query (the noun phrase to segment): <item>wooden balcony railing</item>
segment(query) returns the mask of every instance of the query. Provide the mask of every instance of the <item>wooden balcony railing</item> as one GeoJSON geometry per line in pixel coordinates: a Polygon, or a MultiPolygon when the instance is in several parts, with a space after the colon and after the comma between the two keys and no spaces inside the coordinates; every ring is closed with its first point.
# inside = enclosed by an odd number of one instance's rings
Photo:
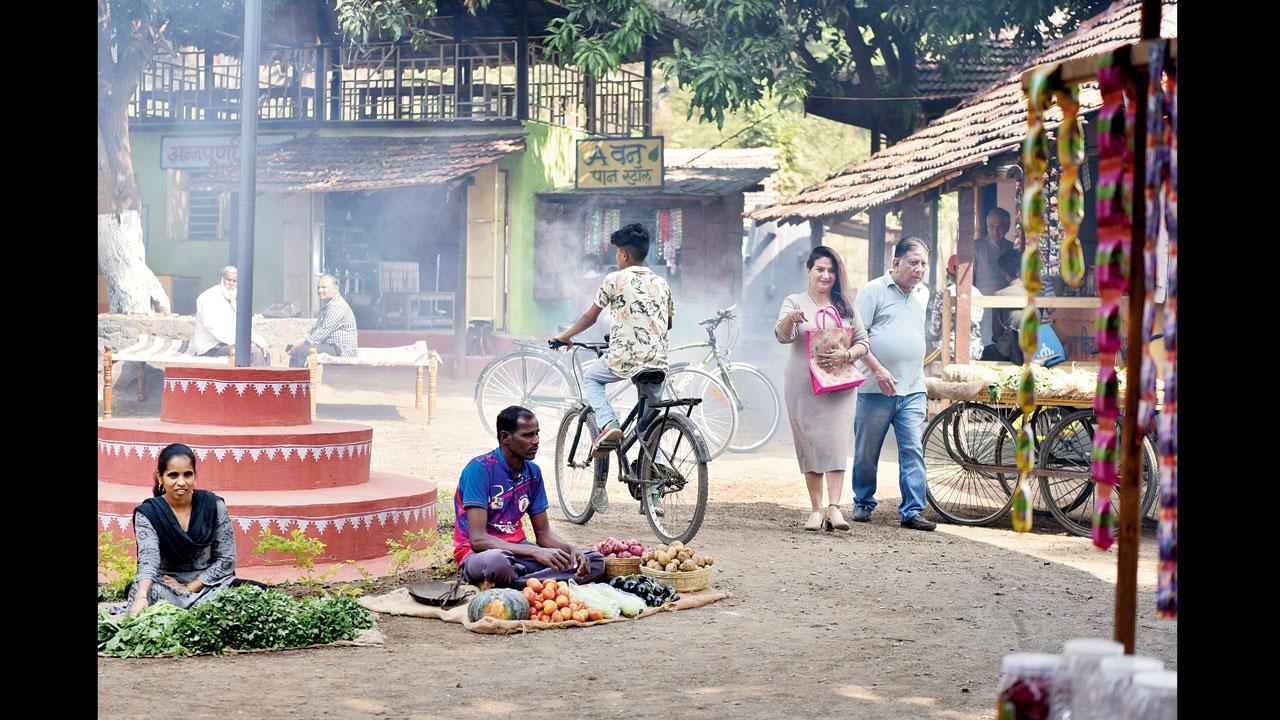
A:
{"type": "MultiPolygon", "coordinates": [[[[347,46],[263,49],[259,75],[260,121],[374,123],[386,121],[513,120],[519,118],[518,41],[512,38],[438,43],[416,49],[407,44],[374,45],[364,49],[347,46]]],[[[623,69],[590,81],[577,68],[560,66],[555,55],[537,42],[528,43],[528,119],[608,135],[640,135],[645,129],[645,77],[623,69]]],[[[240,60],[235,56],[196,49],[188,49],[155,59],[145,71],[130,106],[131,121],[137,125],[239,121],[240,114],[240,60]]]]}

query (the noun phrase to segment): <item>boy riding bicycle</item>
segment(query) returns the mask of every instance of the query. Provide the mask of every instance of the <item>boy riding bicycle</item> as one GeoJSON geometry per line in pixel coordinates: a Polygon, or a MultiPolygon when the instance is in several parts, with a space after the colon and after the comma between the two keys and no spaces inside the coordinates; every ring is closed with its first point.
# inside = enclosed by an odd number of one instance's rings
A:
{"type": "MultiPolygon", "coordinates": [[[[608,351],[600,360],[589,367],[583,375],[585,390],[601,428],[591,448],[593,458],[606,457],[623,435],[616,416],[606,397],[605,384],[631,378],[644,370],[667,370],[668,332],[672,325],[674,306],[668,283],[644,264],[650,245],[650,236],[641,224],[630,224],[612,233],[609,242],[616,247],[616,259],[619,270],[606,275],[599,288],[595,301],[570,328],[554,339],[572,346],[571,338],[594,325],[603,308],[610,308],[611,316],[608,351]]],[[[661,400],[661,385],[639,383],[636,388],[643,402],[649,404],[661,400]]]]}

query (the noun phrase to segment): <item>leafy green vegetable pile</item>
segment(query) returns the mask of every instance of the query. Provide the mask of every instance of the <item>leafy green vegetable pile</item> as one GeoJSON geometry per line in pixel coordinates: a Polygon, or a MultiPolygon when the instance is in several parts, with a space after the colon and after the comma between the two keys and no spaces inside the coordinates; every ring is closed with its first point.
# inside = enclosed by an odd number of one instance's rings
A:
{"type": "Polygon", "coordinates": [[[171,655],[177,656],[220,651],[226,649],[290,648],[354,639],[359,631],[373,626],[371,614],[351,596],[331,595],[320,598],[295,599],[278,590],[243,585],[221,591],[209,601],[190,610],[183,610],[163,601],[150,606],[136,617],[111,618],[105,609],[98,611],[98,651],[119,657],[171,655]]]}

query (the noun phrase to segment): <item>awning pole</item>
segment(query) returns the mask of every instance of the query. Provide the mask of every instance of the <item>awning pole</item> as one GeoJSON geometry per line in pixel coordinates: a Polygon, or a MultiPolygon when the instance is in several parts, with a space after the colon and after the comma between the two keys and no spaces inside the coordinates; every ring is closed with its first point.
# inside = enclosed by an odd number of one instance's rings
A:
{"type": "Polygon", "coordinates": [[[241,178],[239,202],[237,258],[238,276],[235,347],[240,350],[236,357],[236,367],[249,367],[251,359],[252,318],[253,310],[253,277],[256,170],[256,148],[258,117],[259,40],[261,21],[261,0],[245,0],[244,43],[241,67],[241,100],[240,104],[241,136],[240,144],[241,178]]]}

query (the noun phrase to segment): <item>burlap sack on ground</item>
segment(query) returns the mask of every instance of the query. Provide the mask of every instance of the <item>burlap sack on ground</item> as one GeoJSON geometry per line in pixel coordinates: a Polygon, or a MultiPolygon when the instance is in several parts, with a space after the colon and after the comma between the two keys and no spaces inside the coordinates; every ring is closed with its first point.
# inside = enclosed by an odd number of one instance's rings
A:
{"type": "MultiPolygon", "coordinates": [[[[474,623],[466,619],[469,601],[451,608],[442,608],[419,603],[409,595],[407,588],[400,588],[391,593],[358,599],[367,609],[381,613],[435,619],[461,624],[470,631],[485,634],[504,634],[523,633],[567,627],[583,627],[630,620],[621,616],[616,619],[591,622],[566,621],[558,623],[549,623],[527,620],[515,620],[507,621],[486,617],[474,623]]],[[[634,619],[639,619],[661,612],[694,609],[732,596],[730,592],[709,588],[700,591],[681,593],[678,601],[659,607],[648,607],[634,619]]]]}

